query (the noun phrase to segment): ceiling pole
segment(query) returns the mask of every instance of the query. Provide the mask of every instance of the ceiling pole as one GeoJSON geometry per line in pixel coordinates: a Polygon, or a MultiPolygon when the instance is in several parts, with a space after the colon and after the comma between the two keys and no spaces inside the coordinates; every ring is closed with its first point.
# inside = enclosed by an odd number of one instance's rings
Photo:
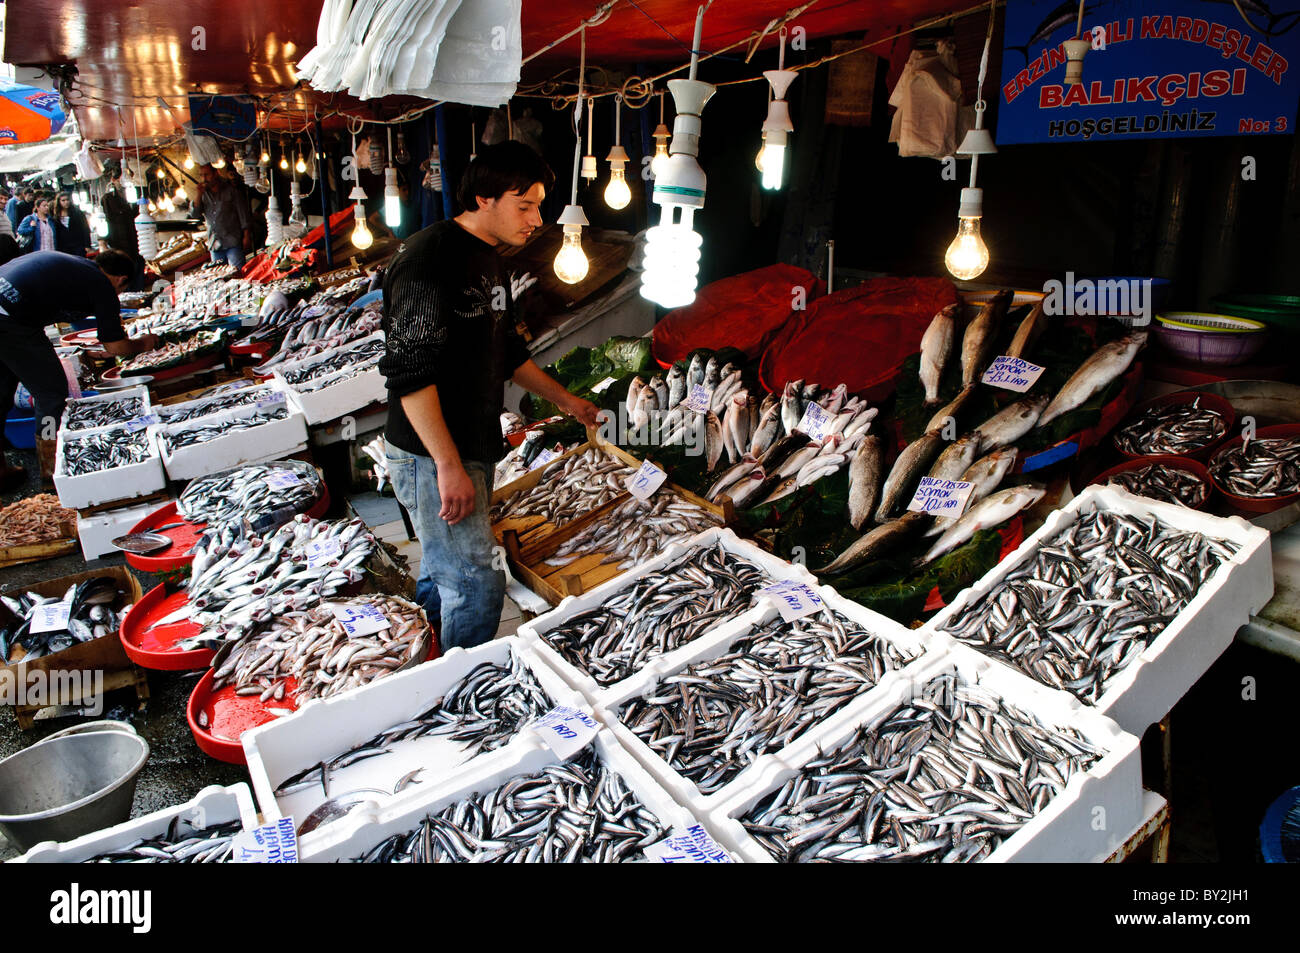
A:
{"type": "Polygon", "coordinates": [[[329,190],[326,169],[327,156],[325,152],[325,142],[320,121],[316,118],[314,125],[320,156],[317,168],[323,218],[324,244],[325,261],[327,268],[333,268],[332,237],[330,222],[331,212],[329,198],[329,190]]]}

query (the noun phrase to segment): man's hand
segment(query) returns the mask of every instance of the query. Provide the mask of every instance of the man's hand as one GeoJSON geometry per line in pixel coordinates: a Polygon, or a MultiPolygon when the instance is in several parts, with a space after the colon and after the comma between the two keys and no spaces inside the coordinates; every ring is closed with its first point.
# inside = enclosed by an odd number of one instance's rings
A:
{"type": "Polygon", "coordinates": [[[587,426],[593,428],[598,426],[597,416],[601,410],[598,406],[586,400],[571,395],[568,399],[557,405],[562,411],[571,415],[587,426]]]}
{"type": "Polygon", "coordinates": [[[475,486],[460,460],[453,463],[437,465],[439,495],[443,504],[438,515],[450,525],[455,525],[473,512],[475,504],[475,486]]]}

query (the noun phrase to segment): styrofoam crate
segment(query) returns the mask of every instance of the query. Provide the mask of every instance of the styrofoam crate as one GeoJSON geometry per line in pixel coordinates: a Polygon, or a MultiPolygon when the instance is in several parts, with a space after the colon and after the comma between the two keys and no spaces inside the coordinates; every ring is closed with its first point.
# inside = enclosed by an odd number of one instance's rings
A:
{"type": "Polygon", "coordinates": [[[961,593],[924,627],[935,633],[951,619],[995,589],[1010,572],[1034,557],[1039,546],[1052,541],[1083,514],[1098,511],[1156,518],[1172,528],[1235,543],[1239,548],[1231,560],[1221,565],[1205,585],[1136,660],[1112,678],[1095,706],[1098,711],[1116,720],[1124,729],[1140,736],[1148,726],[1162,719],[1230,645],[1239,629],[1273,597],[1272,561],[1269,532],[1238,517],[1218,517],[1174,504],[1155,501],[1112,486],[1091,486],[1050,516],[1041,527],[979,581],[961,593]]]}
{"type": "Polygon", "coordinates": [[[77,431],[71,434],[59,431],[56,447],[56,464],[53,479],[58,497],[63,506],[78,509],[119,501],[126,501],[158,491],[166,487],[166,478],[157,445],[149,431],[144,430],[150,454],[145,460],[124,466],[73,476],[64,472],[64,446],[66,441],[82,438],[98,433],[124,429],[121,425],[77,431]]]}
{"type": "MultiPolygon", "coordinates": [[[[295,361],[276,366],[273,372],[276,383],[289,393],[292,404],[303,413],[309,425],[326,423],[346,414],[387,399],[387,385],[385,379],[375,364],[356,376],[320,387],[305,393],[285,380],[286,371],[312,366],[337,354],[372,340],[384,340],[384,331],[376,332],[336,348],[295,361]]],[[[326,381],[345,377],[351,370],[345,369],[322,378],[326,381]]]]}
{"type": "Polygon", "coordinates": [[[122,848],[141,840],[165,834],[173,819],[179,816],[194,828],[204,828],[240,820],[244,830],[255,828],[257,824],[257,813],[247,784],[241,782],[225,787],[214,785],[206,787],[189,801],[62,843],[47,841],[39,843],[10,863],[79,863],[98,855],[122,848]]]}
{"type": "Polygon", "coordinates": [[[1048,724],[1078,730],[1088,741],[1106,752],[1089,771],[1075,775],[1061,792],[1012,836],[1005,839],[985,862],[992,863],[1087,862],[1112,852],[1142,820],[1142,799],[1140,741],[1111,720],[1064,693],[1047,689],[1007,666],[996,663],[963,645],[934,650],[906,669],[890,674],[871,695],[859,700],[841,717],[802,737],[767,763],[763,772],[748,789],[735,792],[701,818],[712,837],[738,857],[749,862],[771,863],[776,861],[744,828],[738,819],[809,764],[850,742],[861,727],[877,727],[900,707],[911,702],[931,679],[955,670],[960,679],[996,693],[1008,703],[1048,724]]]}
{"type": "MultiPolygon", "coordinates": [[[[249,773],[259,805],[268,821],[291,815],[298,825],[327,798],[319,783],[278,797],[273,792],[285,779],[322,760],[334,757],[386,730],[424,712],[481,663],[507,664],[513,652],[531,671],[555,706],[572,706],[591,713],[581,698],[546,668],[516,638],[508,637],[468,649],[454,648],[438,659],[330,698],[312,700],[295,713],[247,731],[241,736],[249,773]]],[[[426,776],[385,801],[385,809],[421,796],[422,790],[456,780],[480,762],[501,760],[509,744],[466,760],[466,746],[443,735],[398,741],[389,754],[367,759],[330,773],[331,795],[366,787],[392,791],[401,778],[416,768],[426,768],[426,776]]]]}
{"type": "Polygon", "coordinates": [[[121,552],[112,544],[112,540],[126,534],[143,519],[164,504],[156,501],[148,503],[100,512],[87,516],[79,517],[77,522],[78,534],[84,559],[90,560],[121,552]]]}
{"type": "MultiPolygon", "coordinates": [[[[135,398],[142,400],[142,409],[141,416],[150,413],[151,409],[149,393],[146,386],[141,385],[133,388],[112,391],[87,397],[75,398],[70,398],[67,402],[60,425],[60,430],[68,430],[68,409],[74,404],[108,403],[121,402],[127,399],[135,398]]],[[[95,428],[83,428],[76,430],[70,430],[71,433],[80,433],[86,430],[95,428]]]]}
{"type": "Polygon", "coordinates": [[[154,426],[154,439],[162,454],[163,463],[169,477],[176,480],[188,480],[245,464],[265,462],[282,458],[305,448],[308,442],[305,417],[293,407],[285,394],[286,418],[267,422],[248,429],[240,430],[200,443],[168,450],[164,442],[165,435],[203,428],[224,422],[249,418],[260,411],[256,404],[233,408],[200,418],[175,424],[159,424],[154,426]]]}
{"type": "MultiPolygon", "coordinates": [[[[249,386],[217,393],[212,393],[187,401],[161,405],[153,408],[153,413],[158,416],[162,424],[173,423],[172,419],[180,414],[202,409],[208,404],[237,392],[244,395],[257,394],[255,400],[285,392],[277,381],[272,380],[261,384],[246,382],[249,386]]],[[[235,408],[225,408],[201,414],[179,423],[188,423],[235,408]]]]}
{"type": "MultiPolygon", "coordinates": [[[[491,763],[484,763],[452,782],[421,792],[420,798],[384,810],[355,812],[321,830],[307,833],[299,841],[301,862],[325,863],[349,860],[363,855],[388,837],[414,829],[426,815],[436,813],[448,805],[477,793],[485,793],[516,777],[534,774],[561,760],[535,737],[529,737],[503,750],[504,758],[491,763]]],[[[600,731],[592,742],[602,763],[620,776],[645,807],[656,816],[666,831],[689,827],[696,823],[695,818],[660,788],[638,763],[617,745],[607,731],[600,731]]]]}
{"type": "MultiPolygon", "coordinates": [[[[581,595],[565,597],[554,609],[519,626],[517,634],[567,683],[591,702],[611,691],[617,691],[620,682],[606,688],[565,660],[540,636],[575,616],[599,606],[612,596],[637,583],[642,579],[659,573],[666,567],[692,551],[720,545],[735,557],[755,564],[772,578],[772,583],[789,580],[817,586],[816,580],[806,568],[786,562],[739,538],[729,529],[714,526],[684,542],[671,544],[653,559],[609,580],[581,595]]],[[[650,659],[642,670],[659,671],[675,665],[677,659],[689,656],[693,649],[689,643],[671,652],[650,659]]],[[[761,597],[757,597],[749,610],[740,617],[759,611],[761,597]]],[[[739,618],[724,624],[728,629],[739,622],[739,618]]],[[[639,672],[629,676],[629,680],[638,677],[639,672]]]]}
{"type": "MultiPolygon", "coordinates": [[[[747,615],[736,625],[730,625],[696,640],[689,653],[679,652],[673,664],[644,669],[638,674],[605,691],[597,700],[596,715],[613,733],[616,738],[677,801],[702,816],[757,781],[781,752],[770,752],[759,756],[718,791],[707,795],[692,781],[679,773],[619,719],[619,709],[632,699],[652,693],[665,677],[678,674],[692,665],[718,658],[753,630],[780,619],[779,610],[773,605],[764,605],[759,611],[747,615]]],[[[891,675],[918,663],[934,641],[941,652],[952,643],[943,636],[936,641],[931,636],[906,628],[887,618],[832,594],[826,594],[827,607],[894,645],[910,657],[900,668],[886,673],[879,683],[852,700],[819,725],[810,726],[805,735],[851,716],[853,709],[888,683],[891,675]]],[[[785,750],[798,744],[798,736],[785,750]]]]}

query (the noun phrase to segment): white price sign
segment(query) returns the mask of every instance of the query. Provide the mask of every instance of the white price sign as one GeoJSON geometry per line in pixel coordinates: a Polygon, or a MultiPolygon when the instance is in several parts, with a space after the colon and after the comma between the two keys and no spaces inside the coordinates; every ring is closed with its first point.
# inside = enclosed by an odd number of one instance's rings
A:
{"type": "Polygon", "coordinates": [[[761,592],[770,595],[781,614],[783,621],[791,622],[820,610],[825,603],[809,584],[788,581],[764,588],[761,592]]]}
{"type": "Polygon", "coordinates": [[[530,726],[536,732],[540,735],[544,743],[562,760],[566,760],[583,749],[595,736],[599,730],[599,724],[588,715],[572,707],[560,706],[552,710],[530,726]]]}
{"type": "Polygon", "coordinates": [[[687,408],[697,413],[704,414],[709,412],[712,399],[712,391],[699,384],[693,384],[684,402],[687,408]]]}
{"type": "Polygon", "coordinates": [[[941,480],[928,477],[923,477],[913,498],[907,507],[909,511],[925,512],[943,516],[956,517],[962,513],[974,486],[972,482],[941,480]]]}
{"type": "Polygon", "coordinates": [[[266,485],[273,489],[289,489],[303,484],[302,478],[292,470],[284,469],[277,469],[266,477],[266,485]]]}
{"type": "Polygon", "coordinates": [[[260,409],[285,404],[287,399],[285,394],[276,392],[266,395],[256,400],[256,407],[260,409]]]}
{"type": "Polygon", "coordinates": [[[33,634],[66,630],[70,615],[71,603],[67,602],[45,603],[33,609],[29,631],[33,634]]]}
{"type": "Polygon", "coordinates": [[[548,448],[542,450],[528,467],[530,472],[548,464],[562,454],[553,449],[548,448]]]}
{"type": "Polygon", "coordinates": [[[243,830],[233,839],[231,861],[235,863],[298,863],[298,847],[293,818],[286,817],[250,830],[243,830]]]}
{"type": "Polygon", "coordinates": [[[342,545],[336,537],[324,540],[310,542],[307,548],[307,559],[308,567],[314,569],[324,566],[339,556],[342,551],[342,545]]]}
{"type": "Polygon", "coordinates": [[[627,489],[636,499],[647,500],[666,480],[667,476],[665,472],[648,460],[643,462],[639,470],[630,478],[626,482],[627,489]]]}
{"type": "Polygon", "coordinates": [[[1043,372],[1045,368],[1017,358],[1004,355],[996,357],[981,377],[983,383],[1017,392],[1025,392],[1035,384],[1043,372]]]}
{"type": "Polygon", "coordinates": [[[353,638],[376,633],[390,627],[390,622],[379,608],[373,605],[345,605],[331,604],[330,608],[334,616],[349,637],[353,638]]]}
{"type": "Polygon", "coordinates": [[[607,377],[592,387],[590,392],[597,394],[601,393],[617,381],[612,377],[607,377]]]}
{"type": "Polygon", "coordinates": [[[700,825],[697,824],[685,829],[675,828],[666,839],[645,849],[644,854],[651,862],[666,864],[729,864],[734,862],[724,849],[714,841],[700,825]]]}
{"type": "Polygon", "coordinates": [[[825,439],[832,426],[834,416],[819,405],[810,401],[805,408],[804,413],[796,429],[805,434],[814,442],[819,442],[825,439]]]}
{"type": "Polygon", "coordinates": [[[152,414],[134,418],[126,422],[124,426],[127,432],[134,433],[143,430],[152,425],[159,423],[159,416],[152,414]]]}

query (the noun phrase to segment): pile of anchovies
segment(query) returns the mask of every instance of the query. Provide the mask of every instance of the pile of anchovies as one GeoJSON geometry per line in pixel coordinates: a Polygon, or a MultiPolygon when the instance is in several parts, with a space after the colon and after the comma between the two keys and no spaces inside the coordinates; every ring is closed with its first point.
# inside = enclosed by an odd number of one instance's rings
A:
{"type": "Polygon", "coordinates": [[[1068,530],[1039,547],[1034,557],[1010,573],[987,594],[949,619],[942,631],[990,655],[1007,661],[1041,682],[1070,692],[1085,703],[1096,703],[1110,678],[1136,659],[1192,599],[1221,564],[1231,559],[1237,548],[1235,544],[1172,528],[1155,519],[1099,511],[1081,516],[1068,530]]]}
{"type": "Polygon", "coordinates": [[[664,678],[648,696],[631,700],[619,711],[619,719],[681,775],[695,783],[704,796],[717,792],[764,753],[777,751],[878,683],[886,672],[900,667],[915,657],[826,608],[818,614],[787,623],[778,618],[737,641],[727,653],[689,666],[681,673],[664,678]]]}
{"type": "Polygon", "coordinates": [[[560,526],[614,499],[626,491],[626,482],[635,472],[621,461],[596,448],[551,463],[544,468],[539,482],[532,488],[517,491],[494,506],[491,515],[493,522],[512,517],[541,516],[554,525],[560,526]]]}
{"type": "Polygon", "coordinates": [[[126,466],[142,462],[152,455],[146,431],[141,429],[130,433],[123,427],[77,437],[67,437],[63,442],[62,472],[69,476],[77,476],[126,466]]]}
{"type": "Polygon", "coordinates": [[[126,422],[141,415],[144,411],[143,402],[140,397],[128,397],[120,400],[80,399],[67,401],[63,426],[66,431],[77,431],[126,422]]]}
{"type": "Polygon", "coordinates": [[[674,650],[750,609],[756,591],[773,583],[771,577],[755,565],[730,554],[720,545],[692,551],[613,595],[598,606],[577,615],[541,634],[541,638],[567,662],[590,676],[601,686],[609,686],[639,671],[651,659],[674,650]]]}
{"type": "MultiPolygon", "coordinates": [[[[430,736],[447,735],[450,740],[464,744],[466,760],[480,753],[494,750],[511,740],[521,728],[545,715],[554,705],[525,664],[513,652],[508,664],[482,663],[473,669],[427,710],[409,720],[393,726],[328,760],[320,762],[287,778],[275,791],[277,797],[320,782],[327,798],[331,773],[363,760],[387,754],[400,742],[430,736]]],[[[394,794],[410,783],[421,783],[415,779],[418,770],[400,780],[394,794]]]]}
{"type": "Polygon", "coordinates": [[[808,763],[801,771],[739,819],[759,844],[781,862],[843,862],[888,861],[966,862],[982,860],[1044,808],[1077,773],[1086,771],[1106,753],[1073,729],[1049,726],[986,690],[947,674],[922,687],[918,696],[874,726],[865,726],[845,745],[808,763]]]}
{"type": "Polygon", "coordinates": [[[1130,492],[1153,499],[1179,504],[1194,508],[1202,504],[1208,496],[1209,489],[1205,481],[1190,471],[1160,463],[1153,463],[1134,470],[1123,471],[1110,477],[1108,483],[1117,485],[1130,492]]]}
{"type": "Polygon", "coordinates": [[[605,553],[602,563],[619,562],[619,569],[627,569],[654,556],[673,543],[682,542],[707,529],[721,525],[721,518],[696,504],[667,491],[661,491],[645,502],[633,496],[596,523],[563,543],[553,556],[545,561],[547,565],[564,566],[589,553],[605,553]]]}
{"type": "Polygon", "coordinates": [[[1214,443],[1227,433],[1227,421],[1219,411],[1200,407],[1200,397],[1189,404],[1178,404],[1153,407],[1121,428],[1115,435],[1114,443],[1122,451],[1134,455],[1185,454],[1214,443]]]}
{"type": "Polygon", "coordinates": [[[174,424],[181,423],[233,408],[245,406],[272,395],[272,391],[265,387],[246,387],[225,393],[195,400],[175,409],[163,406],[155,409],[163,423],[174,424]]]}
{"type": "Polygon", "coordinates": [[[192,522],[205,522],[211,525],[235,522],[245,518],[250,519],[288,507],[304,508],[320,498],[322,490],[320,477],[314,466],[304,462],[283,461],[272,464],[253,464],[191,481],[177,500],[177,511],[180,516],[192,522]],[[298,484],[286,487],[271,487],[267,481],[270,476],[286,472],[292,473],[300,479],[298,484]]]}
{"type": "Polygon", "coordinates": [[[222,420],[223,421],[191,425],[175,429],[165,429],[161,434],[161,440],[164,446],[170,453],[178,449],[203,443],[234,433],[251,429],[274,421],[287,419],[289,415],[287,406],[283,403],[258,410],[248,416],[222,420]]]}
{"type": "Polygon", "coordinates": [[[165,835],[136,841],[120,848],[88,858],[82,863],[217,863],[230,862],[235,837],[242,831],[242,822],[238,820],[195,830],[182,831],[180,827],[181,818],[176,816],[165,835]]]}
{"type": "Polygon", "coordinates": [[[385,344],[383,338],[375,338],[340,349],[314,363],[304,366],[292,368],[284,372],[284,379],[291,385],[297,385],[359,365],[364,368],[377,364],[384,352],[385,344]]]}
{"type": "Polygon", "coordinates": [[[1300,492],[1300,438],[1262,438],[1245,441],[1239,446],[1229,447],[1215,455],[1209,466],[1210,472],[1222,487],[1239,496],[1254,498],[1270,498],[1300,492]]]}
{"type": "Polygon", "coordinates": [[[637,860],[643,850],[668,835],[661,821],[641,802],[619,775],[604,766],[590,749],[571,762],[549,766],[539,773],[515,778],[487,792],[454,802],[407,833],[393,835],[353,861],[362,863],[519,862],[587,862],[606,863],[637,860]]]}

